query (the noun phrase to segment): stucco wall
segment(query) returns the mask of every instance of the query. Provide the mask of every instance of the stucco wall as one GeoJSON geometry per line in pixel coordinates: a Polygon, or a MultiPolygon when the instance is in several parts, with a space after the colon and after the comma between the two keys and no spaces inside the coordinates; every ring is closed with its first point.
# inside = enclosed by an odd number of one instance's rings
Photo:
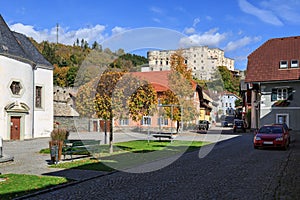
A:
{"type": "Polygon", "coordinates": [[[21,130],[21,139],[31,137],[32,130],[32,126],[31,122],[33,109],[32,108],[32,87],[33,89],[32,80],[33,75],[32,73],[32,69],[31,65],[12,59],[2,56],[0,56],[0,89],[1,93],[0,104],[0,108],[1,112],[0,117],[0,125],[1,129],[0,136],[6,140],[10,139],[10,119],[8,114],[5,110],[5,106],[16,101],[24,103],[30,108],[29,113],[24,116],[25,117],[20,120],[24,120],[20,124],[24,126],[21,130]],[[10,83],[13,81],[20,81],[23,88],[20,94],[16,96],[12,94],[10,88],[10,83]]]}
{"type": "Polygon", "coordinates": [[[270,84],[272,83],[266,84],[262,84],[261,86],[262,96],[261,94],[260,109],[260,126],[265,124],[276,123],[276,115],[281,114],[286,115],[284,114],[288,115],[289,122],[288,123],[290,128],[294,130],[300,130],[300,82],[282,82],[284,83],[270,84]],[[274,87],[289,87],[293,88],[293,99],[289,101],[289,105],[286,107],[275,107],[274,105],[275,101],[271,102],[271,96],[272,88],[276,88],[274,87]]]}
{"type": "Polygon", "coordinates": [[[34,127],[35,137],[49,137],[51,132],[53,129],[53,71],[48,69],[39,68],[39,65],[36,71],[35,69],[35,85],[37,86],[41,86],[42,88],[42,108],[35,108],[35,114],[34,116],[35,120],[34,127]]]}

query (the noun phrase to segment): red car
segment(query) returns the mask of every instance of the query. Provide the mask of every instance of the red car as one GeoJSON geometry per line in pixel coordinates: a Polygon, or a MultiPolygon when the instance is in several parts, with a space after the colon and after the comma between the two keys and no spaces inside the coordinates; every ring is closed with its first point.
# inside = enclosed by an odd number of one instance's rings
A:
{"type": "Polygon", "coordinates": [[[287,150],[289,146],[290,142],[290,138],[289,129],[286,124],[274,124],[270,125],[265,125],[260,128],[255,134],[254,139],[254,148],[256,149],[259,147],[279,147],[284,149],[287,150]]]}

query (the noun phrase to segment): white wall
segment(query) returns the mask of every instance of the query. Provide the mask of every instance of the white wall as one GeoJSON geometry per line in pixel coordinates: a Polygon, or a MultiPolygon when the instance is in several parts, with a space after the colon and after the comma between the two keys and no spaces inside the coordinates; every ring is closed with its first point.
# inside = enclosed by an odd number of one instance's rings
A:
{"type": "Polygon", "coordinates": [[[32,131],[32,123],[31,125],[32,117],[32,111],[33,113],[32,104],[33,104],[32,93],[33,88],[32,83],[32,77],[33,77],[31,65],[12,59],[5,57],[0,55],[0,90],[1,94],[0,103],[0,111],[1,109],[0,118],[0,127],[2,127],[0,132],[0,136],[5,140],[10,139],[10,122],[8,114],[4,109],[7,105],[16,101],[24,103],[30,108],[29,113],[25,115],[24,120],[24,124],[23,124],[25,128],[23,134],[21,131],[21,138],[30,138],[32,131]],[[12,80],[20,81],[23,87],[23,91],[20,96],[15,96],[11,94],[10,88],[10,84],[12,80]]]}
{"type": "Polygon", "coordinates": [[[48,69],[39,68],[39,65],[38,68],[35,72],[35,85],[38,86],[42,86],[42,108],[35,108],[35,112],[34,116],[35,120],[34,127],[35,137],[49,137],[51,132],[53,129],[53,76],[53,71],[48,69]]]}

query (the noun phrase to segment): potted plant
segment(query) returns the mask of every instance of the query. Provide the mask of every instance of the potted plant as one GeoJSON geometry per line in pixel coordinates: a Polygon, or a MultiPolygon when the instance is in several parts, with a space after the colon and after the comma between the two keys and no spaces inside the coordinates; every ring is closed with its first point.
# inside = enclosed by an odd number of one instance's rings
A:
{"type": "Polygon", "coordinates": [[[62,128],[54,128],[52,132],[51,133],[51,141],[49,141],[49,145],[50,151],[51,160],[53,163],[58,161],[61,160],[62,150],[63,145],[64,141],[64,140],[68,139],[69,133],[70,132],[66,129],[62,128]]]}

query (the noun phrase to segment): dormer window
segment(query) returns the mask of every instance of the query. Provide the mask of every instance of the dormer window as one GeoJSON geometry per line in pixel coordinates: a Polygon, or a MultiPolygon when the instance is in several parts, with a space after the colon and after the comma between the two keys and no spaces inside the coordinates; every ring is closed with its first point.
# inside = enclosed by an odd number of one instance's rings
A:
{"type": "Polygon", "coordinates": [[[281,61],[280,62],[280,69],[284,69],[288,68],[288,61],[284,60],[283,60],[281,61]]]}
{"type": "Polygon", "coordinates": [[[291,60],[291,68],[298,68],[299,67],[299,63],[298,60],[291,60]]]}

